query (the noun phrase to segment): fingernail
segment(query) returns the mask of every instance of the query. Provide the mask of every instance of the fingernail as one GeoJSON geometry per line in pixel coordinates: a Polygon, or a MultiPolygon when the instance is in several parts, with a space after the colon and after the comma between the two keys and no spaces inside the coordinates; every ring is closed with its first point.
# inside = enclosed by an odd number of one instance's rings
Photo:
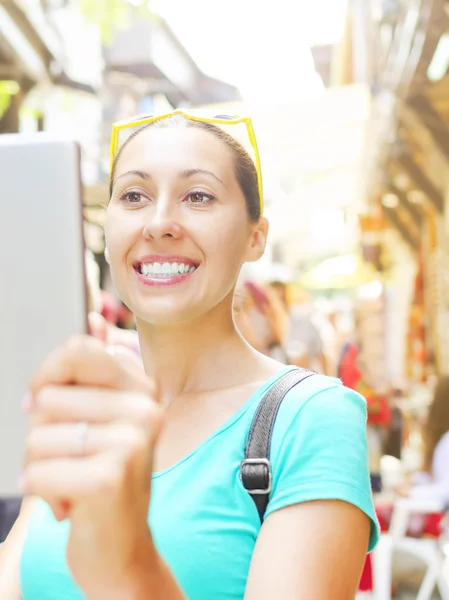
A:
{"type": "Polygon", "coordinates": [[[23,412],[31,412],[33,404],[33,399],[32,394],[28,391],[25,395],[22,400],[21,407],[23,412]]]}

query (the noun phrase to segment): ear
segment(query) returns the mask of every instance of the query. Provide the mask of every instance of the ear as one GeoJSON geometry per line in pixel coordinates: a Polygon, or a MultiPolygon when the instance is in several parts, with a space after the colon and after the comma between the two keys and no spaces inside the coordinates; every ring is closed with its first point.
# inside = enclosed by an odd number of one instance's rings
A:
{"type": "Polygon", "coordinates": [[[249,243],[244,262],[255,262],[260,259],[263,255],[266,247],[269,228],[269,222],[265,217],[261,217],[257,223],[251,224],[251,231],[249,243]]]}
{"type": "Polygon", "coordinates": [[[106,246],[104,253],[105,258],[106,262],[110,265],[110,258],[108,249],[106,246]]]}

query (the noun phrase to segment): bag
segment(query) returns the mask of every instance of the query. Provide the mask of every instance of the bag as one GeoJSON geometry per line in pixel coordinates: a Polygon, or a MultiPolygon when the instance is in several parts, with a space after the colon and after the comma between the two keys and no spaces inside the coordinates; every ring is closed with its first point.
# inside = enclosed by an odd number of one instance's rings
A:
{"type": "Polygon", "coordinates": [[[277,380],[264,395],[253,418],[245,451],[245,456],[240,466],[240,475],[243,485],[251,496],[255,504],[262,523],[269,500],[269,496],[272,488],[272,475],[270,459],[271,441],[278,410],[286,394],[295,386],[317,372],[309,370],[297,368],[286,373],[277,380]]]}

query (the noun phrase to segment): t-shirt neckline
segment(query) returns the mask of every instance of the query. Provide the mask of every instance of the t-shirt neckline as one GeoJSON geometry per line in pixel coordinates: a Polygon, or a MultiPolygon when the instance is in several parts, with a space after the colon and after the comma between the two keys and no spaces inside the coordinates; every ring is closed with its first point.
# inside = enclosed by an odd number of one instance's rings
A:
{"type": "Polygon", "coordinates": [[[184,457],[166,469],[152,473],[152,478],[155,479],[164,476],[188,460],[198,452],[214,438],[233,425],[238,419],[242,417],[255,401],[259,399],[282,375],[296,368],[295,366],[288,365],[282,368],[257,389],[244,404],[215,431],[189,453],[184,457]]]}

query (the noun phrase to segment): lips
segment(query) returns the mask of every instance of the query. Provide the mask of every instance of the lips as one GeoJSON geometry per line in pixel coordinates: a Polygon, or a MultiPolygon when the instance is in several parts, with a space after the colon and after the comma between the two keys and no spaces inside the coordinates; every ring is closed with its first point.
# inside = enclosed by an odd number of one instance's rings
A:
{"type": "Polygon", "coordinates": [[[169,285],[183,281],[197,269],[200,264],[187,257],[169,255],[148,255],[135,262],[133,266],[139,280],[146,285],[169,285]]]}

